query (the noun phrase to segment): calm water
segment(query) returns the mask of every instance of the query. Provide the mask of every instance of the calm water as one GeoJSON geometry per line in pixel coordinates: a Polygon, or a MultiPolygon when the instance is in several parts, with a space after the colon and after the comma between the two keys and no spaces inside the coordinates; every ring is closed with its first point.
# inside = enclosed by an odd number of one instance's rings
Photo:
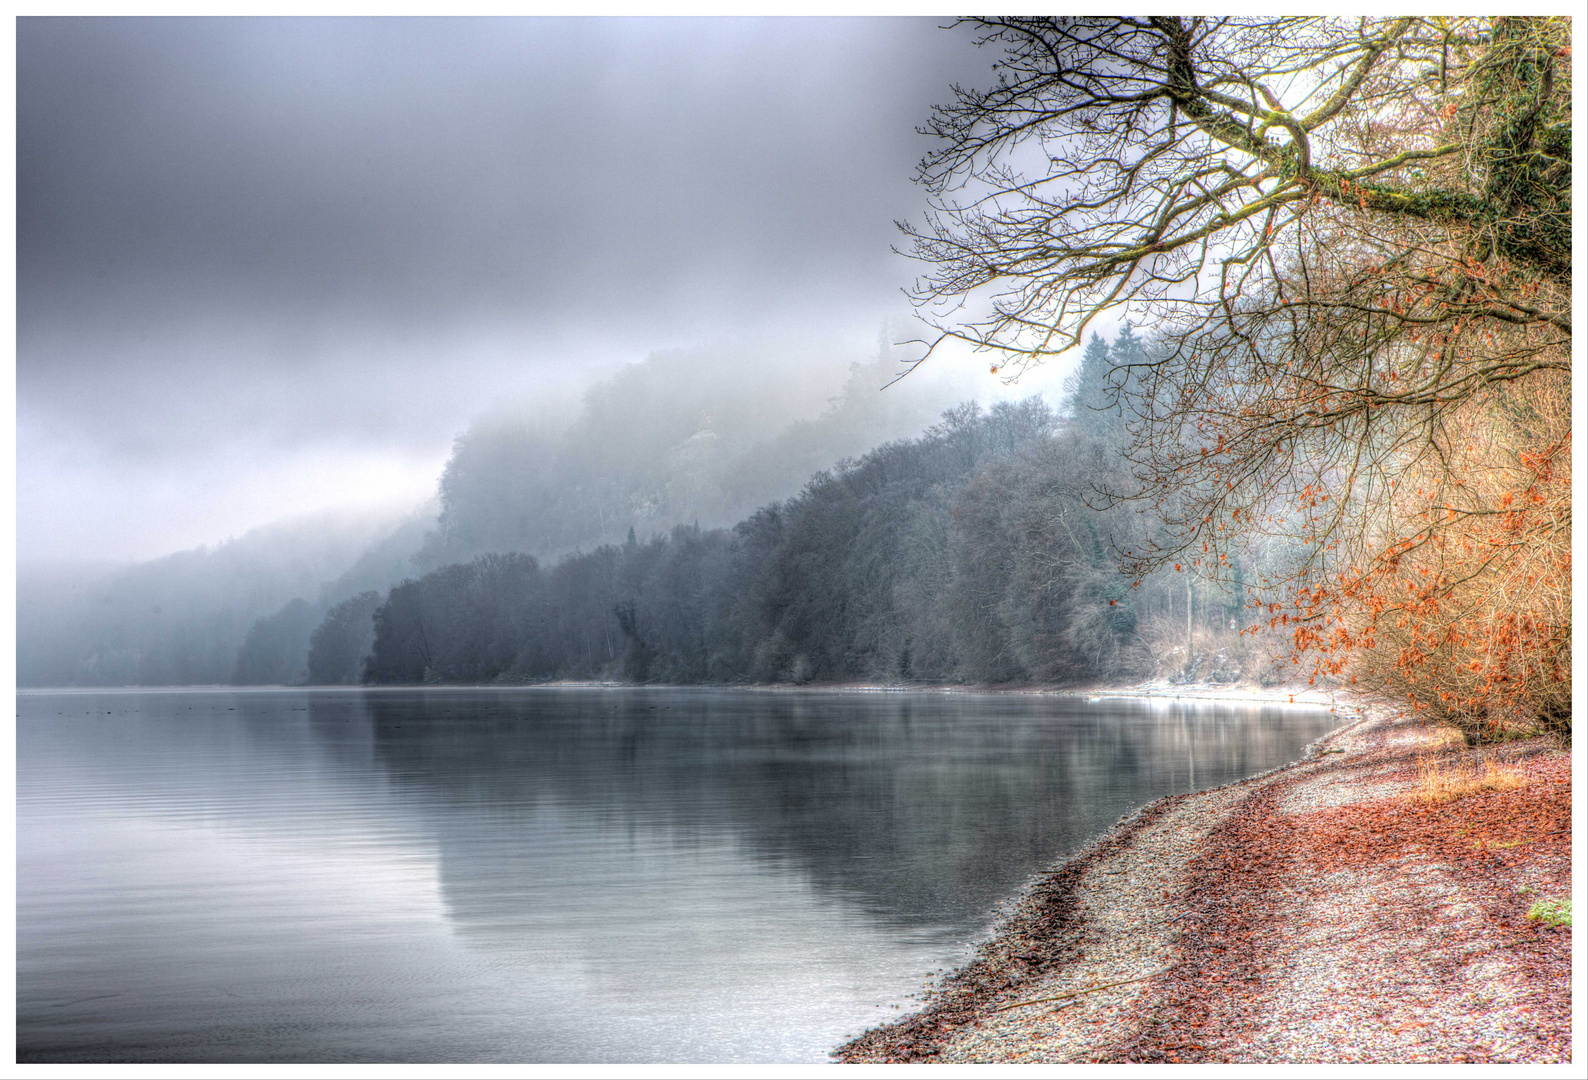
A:
{"type": "Polygon", "coordinates": [[[1211,786],[1288,761],[1336,722],[1328,711],[981,695],[537,688],[521,690],[20,693],[17,705],[17,1041],[19,1061],[820,1061],[842,1040],[901,1011],[932,972],[957,965],[990,924],[993,906],[1131,808],[1165,794],[1211,786]]]}

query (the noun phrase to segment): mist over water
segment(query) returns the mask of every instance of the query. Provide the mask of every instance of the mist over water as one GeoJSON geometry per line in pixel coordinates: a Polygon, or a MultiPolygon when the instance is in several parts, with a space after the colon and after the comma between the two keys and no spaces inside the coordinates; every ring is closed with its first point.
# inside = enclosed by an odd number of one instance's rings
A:
{"type": "Polygon", "coordinates": [[[1126,811],[1162,794],[1210,786],[1287,761],[1335,722],[1323,711],[972,694],[454,688],[449,690],[23,693],[18,720],[18,1049],[20,1061],[817,1061],[846,1037],[893,1015],[931,972],[960,963],[996,904],[1126,811]]]}

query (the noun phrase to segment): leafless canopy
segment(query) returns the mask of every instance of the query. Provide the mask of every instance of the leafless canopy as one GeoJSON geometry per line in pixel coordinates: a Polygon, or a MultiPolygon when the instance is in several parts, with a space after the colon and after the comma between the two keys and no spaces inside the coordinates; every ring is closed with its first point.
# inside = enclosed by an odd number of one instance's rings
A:
{"type": "Polygon", "coordinates": [[[1222,533],[1283,501],[1332,496],[1331,515],[1307,515],[1306,539],[1324,551],[1342,515],[1383,492],[1390,474],[1430,455],[1448,458],[1450,412],[1521,381],[1570,372],[1570,27],[1560,19],[1255,18],[979,19],[983,44],[1004,50],[994,88],[958,89],[927,129],[943,141],[919,169],[933,206],[922,224],[900,224],[927,270],[914,297],[939,335],[1002,351],[1016,370],[1078,345],[1092,319],[1120,308],[1158,333],[1163,346],[1137,370],[1115,372],[1115,389],[1136,417],[1136,478],[1178,529],[1154,551],[1133,553],[1142,572],[1196,548],[1216,556],[1222,533]]]}

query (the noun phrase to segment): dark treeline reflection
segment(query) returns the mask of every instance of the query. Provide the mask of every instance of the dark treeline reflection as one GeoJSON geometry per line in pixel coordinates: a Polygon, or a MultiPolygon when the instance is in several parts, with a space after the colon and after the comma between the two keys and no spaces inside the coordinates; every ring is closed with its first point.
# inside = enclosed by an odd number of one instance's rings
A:
{"type": "Polygon", "coordinates": [[[535,835],[548,801],[613,830],[652,825],[685,844],[732,838],[756,857],[805,870],[819,889],[856,900],[887,920],[972,926],[1037,867],[1072,849],[1132,807],[1165,793],[1217,785],[1293,758],[1304,742],[1332,726],[1328,715],[1221,706],[1043,698],[819,692],[735,693],[684,690],[619,692],[554,690],[530,692],[371,693],[362,706],[346,699],[311,697],[311,715],[338,736],[351,711],[367,710],[375,758],[400,782],[427,793],[416,804],[437,807],[445,888],[459,920],[497,924],[521,900],[502,884],[516,874],[532,884],[543,839],[535,835]]]}

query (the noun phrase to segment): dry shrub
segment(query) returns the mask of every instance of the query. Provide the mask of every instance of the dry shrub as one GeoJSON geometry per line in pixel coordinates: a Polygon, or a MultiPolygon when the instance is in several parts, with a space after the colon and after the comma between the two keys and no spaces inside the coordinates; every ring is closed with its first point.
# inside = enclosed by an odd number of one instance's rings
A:
{"type": "Polygon", "coordinates": [[[1510,387],[1483,406],[1472,405],[1445,417],[1439,450],[1403,473],[1395,499],[1384,511],[1377,554],[1346,573],[1334,588],[1317,592],[1315,601],[1330,605],[1331,632],[1310,628],[1297,635],[1368,689],[1407,699],[1426,719],[1453,726],[1479,741],[1544,733],[1569,739],[1571,731],[1571,434],[1567,379],[1551,375],[1510,387]]]}
{"type": "Polygon", "coordinates": [[[1452,725],[1435,725],[1430,728],[1426,735],[1426,741],[1435,752],[1452,748],[1458,746],[1465,746],[1467,741],[1464,733],[1459,728],[1452,725]]]}
{"type": "Polygon", "coordinates": [[[1514,790],[1527,782],[1524,774],[1516,768],[1492,765],[1487,762],[1447,764],[1425,759],[1419,763],[1419,778],[1413,793],[1414,800],[1431,805],[1442,805],[1473,794],[1514,790]]]}

